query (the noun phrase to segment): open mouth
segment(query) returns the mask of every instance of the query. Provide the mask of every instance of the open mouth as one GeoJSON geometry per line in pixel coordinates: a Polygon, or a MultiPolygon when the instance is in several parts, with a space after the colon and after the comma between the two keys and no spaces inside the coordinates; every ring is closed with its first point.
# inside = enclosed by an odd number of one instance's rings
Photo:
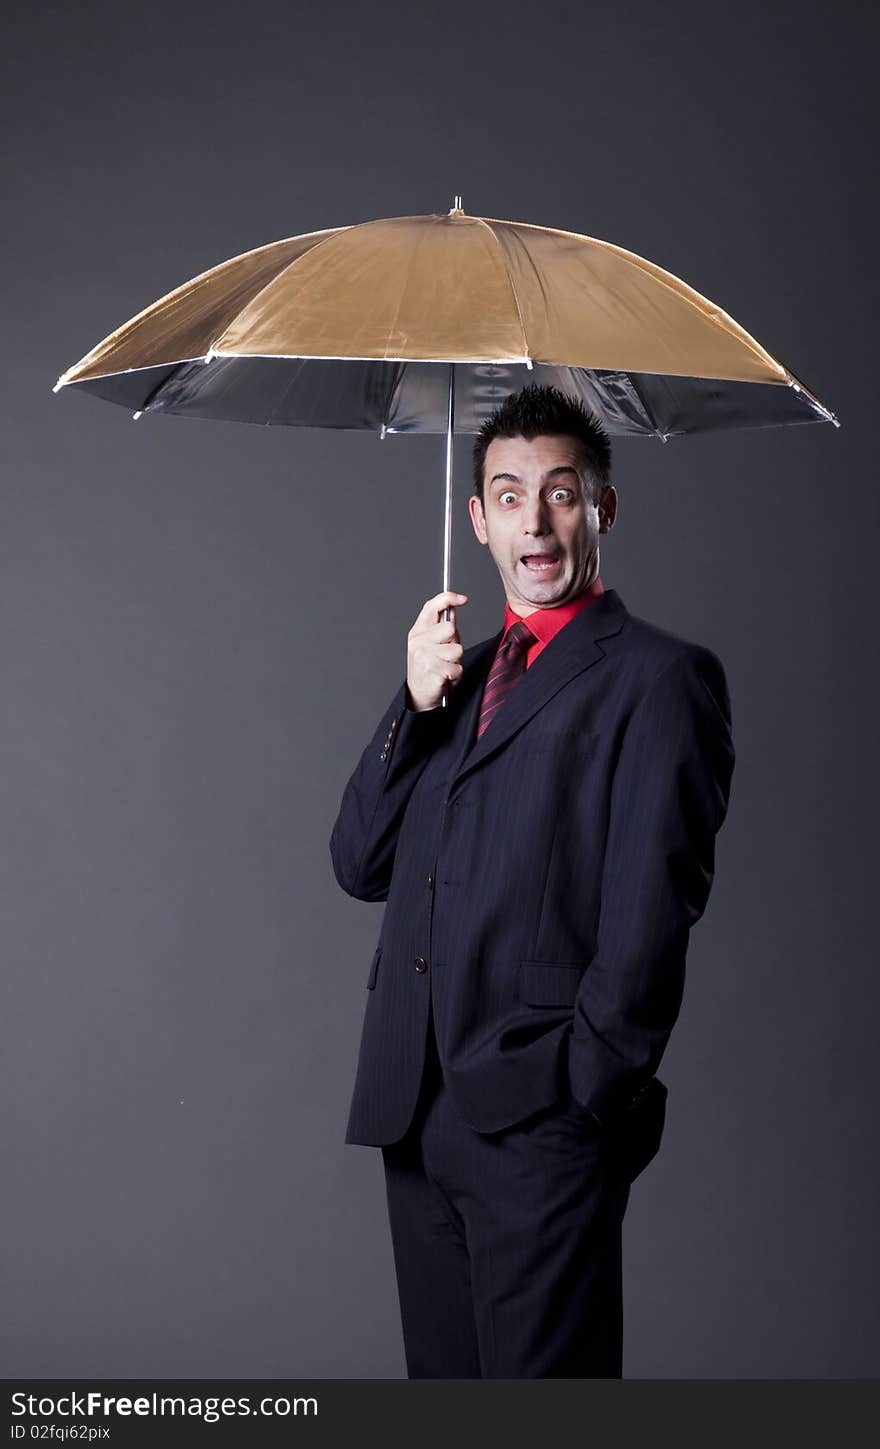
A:
{"type": "Polygon", "coordinates": [[[561,566],[561,560],[558,554],[530,554],[521,556],[521,561],[530,573],[540,576],[550,576],[557,572],[561,566]]]}

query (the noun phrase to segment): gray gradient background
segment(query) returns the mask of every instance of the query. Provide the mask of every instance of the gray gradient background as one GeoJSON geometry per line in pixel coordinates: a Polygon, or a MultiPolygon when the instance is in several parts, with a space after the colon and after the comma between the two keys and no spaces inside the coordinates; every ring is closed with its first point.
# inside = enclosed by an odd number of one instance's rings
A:
{"type": "MultiPolygon", "coordinates": [[[[3,941],[3,1373],[10,1375],[401,1377],[405,1372],[379,1151],[343,1145],[369,964],[383,909],[347,899],[333,880],[327,844],[343,785],[405,671],[405,635],[423,600],[441,587],[443,440],[145,419],[85,396],[50,393],[56,376],[117,324],[180,282],[231,255],[283,236],[382,216],[448,210],[457,191],[468,211],[593,233],[650,257],[723,305],[839,413],[843,425],[616,444],[620,520],[602,552],[602,577],[634,611],[718,651],[729,673],[738,761],[709,910],[692,935],[685,1005],[660,1073],[671,1087],[665,1145],[633,1192],[625,1227],[625,1375],[632,1377],[874,1377],[878,1362],[877,1165],[875,442],[875,48],[859,6],[601,6],[541,5],[14,7],[7,21],[4,440],[0,579],[3,941]]],[[[453,584],[472,595],[460,621],[466,646],[499,628],[503,601],[497,574],[467,522],[471,440],[458,443],[453,584]]]]}

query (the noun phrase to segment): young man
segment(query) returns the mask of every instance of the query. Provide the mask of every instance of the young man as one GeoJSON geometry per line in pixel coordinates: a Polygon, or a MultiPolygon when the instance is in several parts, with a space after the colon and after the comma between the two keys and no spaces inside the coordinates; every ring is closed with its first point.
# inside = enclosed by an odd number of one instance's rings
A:
{"type": "Polygon", "coordinates": [[[689,930],[705,909],[714,872],[714,840],[726,813],[734,762],[728,694],[722,664],[712,652],[637,618],[599,578],[599,539],[613,527],[617,509],[606,433],[581,405],[551,388],[529,387],[507,400],[483,427],[475,443],[471,523],[499,569],[506,600],[501,631],[463,651],[454,614],[467,596],[447,591],[427,600],[408,634],[407,673],[345,789],[329,847],[337,880],[355,898],[388,902],[367,982],[369,992],[346,1142],[381,1146],[409,1377],[620,1377],[622,1372],[621,1228],[632,1181],[657,1152],[664,1124],[666,1087],[654,1076],[681,1006],[689,930]]]}

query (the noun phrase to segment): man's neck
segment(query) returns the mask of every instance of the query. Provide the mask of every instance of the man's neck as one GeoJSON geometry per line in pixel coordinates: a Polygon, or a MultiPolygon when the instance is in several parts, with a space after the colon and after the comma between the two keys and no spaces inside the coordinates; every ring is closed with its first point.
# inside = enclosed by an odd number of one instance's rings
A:
{"type": "Polygon", "coordinates": [[[509,609],[521,618],[527,617],[538,610],[544,611],[564,607],[581,598],[584,594],[600,592],[597,586],[599,576],[598,571],[593,580],[575,593],[562,600],[556,600],[546,604],[538,603],[529,603],[518,600],[513,600],[506,596],[506,602],[509,609]]]}

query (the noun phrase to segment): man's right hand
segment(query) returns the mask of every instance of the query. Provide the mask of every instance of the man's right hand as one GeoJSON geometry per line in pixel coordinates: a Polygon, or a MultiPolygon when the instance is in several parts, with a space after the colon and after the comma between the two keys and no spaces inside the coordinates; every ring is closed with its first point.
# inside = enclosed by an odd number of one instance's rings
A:
{"type": "Polygon", "coordinates": [[[433,709],[439,705],[446,685],[456,686],[463,672],[460,662],[463,651],[455,620],[455,605],[467,602],[467,595],[444,590],[426,601],[408,634],[407,653],[407,686],[409,707],[418,712],[433,709]],[[450,619],[442,621],[439,616],[449,606],[450,619]]]}

